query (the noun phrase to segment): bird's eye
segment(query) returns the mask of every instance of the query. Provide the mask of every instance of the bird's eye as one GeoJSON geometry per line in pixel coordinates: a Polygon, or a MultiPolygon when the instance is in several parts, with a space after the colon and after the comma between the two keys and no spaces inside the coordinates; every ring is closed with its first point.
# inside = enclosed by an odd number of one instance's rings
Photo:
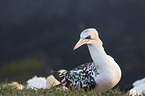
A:
{"type": "Polygon", "coordinates": [[[91,36],[90,35],[85,38],[86,39],[91,39],[91,36]]]}

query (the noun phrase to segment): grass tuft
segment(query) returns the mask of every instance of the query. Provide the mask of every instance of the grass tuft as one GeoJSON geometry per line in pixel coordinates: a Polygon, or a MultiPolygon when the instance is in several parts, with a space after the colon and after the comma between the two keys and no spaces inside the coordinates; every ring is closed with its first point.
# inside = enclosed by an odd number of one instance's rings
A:
{"type": "Polygon", "coordinates": [[[68,90],[63,90],[58,88],[46,89],[38,89],[36,90],[32,89],[28,89],[24,88],[23,90],[20,90],[11,86],[7,86],[3,87],[3,84],[0,84],[0,96],[130,96],[125,94],[127,93],[122,92],[118,89],[114,89],[114,90],[112,89],[106,92],[99,93],[95,92],[86,92],[83,90],[77,90],[73,89],[72,91],[68,90]]]}

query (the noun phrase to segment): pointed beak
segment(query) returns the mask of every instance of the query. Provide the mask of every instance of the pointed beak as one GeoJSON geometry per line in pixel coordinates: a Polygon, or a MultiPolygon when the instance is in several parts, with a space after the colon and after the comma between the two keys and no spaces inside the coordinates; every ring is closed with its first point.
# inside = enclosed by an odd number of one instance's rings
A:
{"type": "Polygon", "coordinates": [[[75,50],[81,46],[87,43],[89,41],[85,39],[80,39],[75,46],[73,50],[75,50]]]}

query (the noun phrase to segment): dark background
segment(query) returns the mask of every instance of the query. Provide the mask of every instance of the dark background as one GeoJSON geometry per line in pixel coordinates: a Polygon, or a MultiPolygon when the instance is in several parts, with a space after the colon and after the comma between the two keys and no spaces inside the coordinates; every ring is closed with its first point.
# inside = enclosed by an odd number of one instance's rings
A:
{"type": "Polygon", "coordinates": [[[34,75],[47,77],[50,73],[50,70],[54,70],[65,69],[69,70],[81,64],[92,61],[87,48],[86,45],[81,47],[75,51],[73,51],[73,47],[79,39],[79,36],[82,30],[91,27],[95,28],[99,31],[100,37],[104,43],[104,47],[107,53],[113,57],[120,66],[122,70],[122,78],[118,85],[122,87],[129,84],[133,83],[135,80],[143,78],[145,75],[145,69],[144,71],[145,63],[145,1],[143,0],[16,0],[1,0],[0,3],[0,81],[6,81],[4,80],[13,81],[24,81],[30,79],[34,75]]]}

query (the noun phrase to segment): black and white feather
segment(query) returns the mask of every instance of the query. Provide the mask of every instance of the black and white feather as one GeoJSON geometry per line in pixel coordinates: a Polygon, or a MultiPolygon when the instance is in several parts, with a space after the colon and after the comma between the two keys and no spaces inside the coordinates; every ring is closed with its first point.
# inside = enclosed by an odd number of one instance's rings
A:
{"type": "Polygon", "coordinates": [[[74,88],[79,89],[83,88],[83,89],[87,91],[87,90],[91,90],[91,89],[95,88],[96,84],[96,82],[94,78],[97,77],[98,73],[99,74],[96,69],[95,64],[93,61],[92,63],[88,63],[81,65],[76,68],[72,69],[74,70],[66,71],[59,73],[61,83],[66,86],[70,89],[74,88]]]}

